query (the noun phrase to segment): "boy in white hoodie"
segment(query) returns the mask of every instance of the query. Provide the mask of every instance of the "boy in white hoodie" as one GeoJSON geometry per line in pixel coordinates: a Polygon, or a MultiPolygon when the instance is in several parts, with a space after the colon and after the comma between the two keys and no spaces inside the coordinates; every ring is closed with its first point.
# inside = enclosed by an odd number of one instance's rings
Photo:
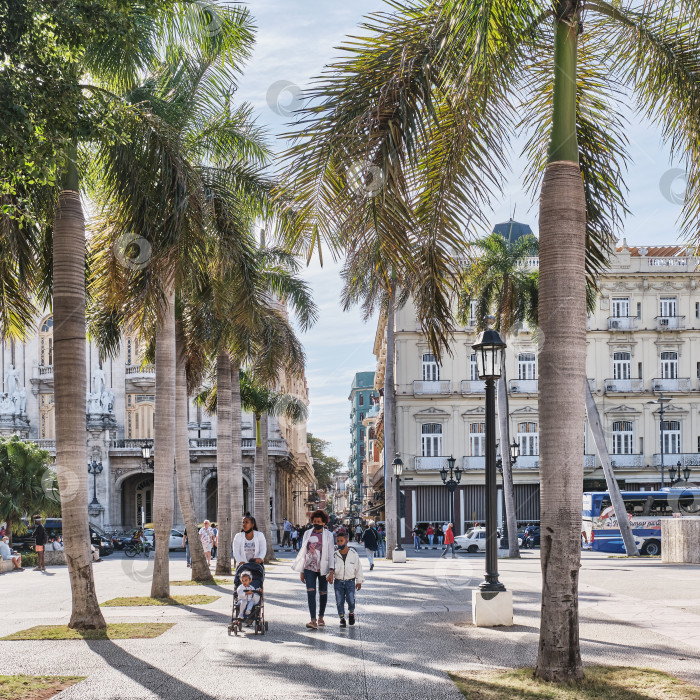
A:
{"type": "Polygon", "coordinates": [[[340,619],[340,627],[346,627],[345,612],[345,603],[347,600],[350,626],[355,624],[355,592],[360,590],[364,579],[360,558],[355,549],[349,547],[349,535],[343,528],[336,532],[338,548],[335,552],[335,569],[334,588],[337,608],[340,619]]]}

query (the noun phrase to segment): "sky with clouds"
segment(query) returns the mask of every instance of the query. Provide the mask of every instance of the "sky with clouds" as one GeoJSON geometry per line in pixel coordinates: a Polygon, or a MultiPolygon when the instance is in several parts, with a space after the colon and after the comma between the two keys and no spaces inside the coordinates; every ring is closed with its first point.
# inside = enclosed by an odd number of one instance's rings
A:
{"type": "MultiPolygon", "coordinates": [[[[348,34],[354,34],[363,16],[384,8],[381,0],[252,0],[248,5],[258,26],[256,47],[239,85],[237,99],[254,105],[259,120],[274,136],[287,132],[290,112],[298,102],[299,91],[331,61],[339,56],[337,48],[348,34]]],[[[325,262],[323,268],[315,260],[303,273],[312,287],[321,317],[316,326],[302,336],[307,354],[307,375],[311,402],[310,431],[331,443],[331,453],[345,462],[349,455],[349,389],[354,372],[374,369],[375,358],[372,353],[375,331],[374,323],[363,323],[359,310],[343,313],[338,303],[341,286],[339,276],[340,263],[325,262]]],[[[661,144],[658,130],[632,115],[626,133],[633,164],[626,176],[629,193],[627,200],[632,215],[626,219],[624,235],[630,245],[671,244],[677,242],[679,228],[677,223],[684,186],[683,170],[670,162],[668,152],[661,144]]],[[[524,160],[519,157],[521,143],[516,142],[513,149],[512,173],[499,201],[495,201],[489,220],[494,224],[507,219],[514,209],[516,219],[527,222],[537,233],[537,206],[521,187],[524,160]]],[[[281,151],[283,145],[279,141],[274,148],[281,151]]]]}

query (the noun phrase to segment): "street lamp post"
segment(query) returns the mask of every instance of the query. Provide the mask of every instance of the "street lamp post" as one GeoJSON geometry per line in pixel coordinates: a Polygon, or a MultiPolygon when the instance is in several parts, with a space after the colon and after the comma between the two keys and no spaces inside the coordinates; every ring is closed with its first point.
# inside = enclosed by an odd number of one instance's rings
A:
{"type": "MultiPolygon", "coordinates": [[[[502,488],[501,492],[502,494],[502,519],[501,524],[503,533],[506,529],[505,524],[506,520],[505,507],[505,493],[504,495],[505,484],[503,472],[503,465],[501,457],[498,456],[496,464],[498,472],[501,476],[502,482],[502,488]]],[[[511,468],[514,467],[520,454],[520,447],[518,441],[514,438],[513,442],[510,444],[509,451],[510,462],[511,468]]],[[[502,539],[502,547],[504,541],[502,539]]]]}
{"type": "Polygon", "coordinates": [[[650,404],[658,405],[660,414],[660,453],[661,463],[660,467],[661,471],[661,488],[665,488],[665,478],[664,473],[665,469],[664,458],[664,428],[665,430],[664,415],[665,405],[670,403],[671,399],[664,397],[662,392],[659,393],[659,398],[654,401],[647,402],[650,404]]]}
{"type": "Polygon", "coordinates": [[[452,523],[454,528],[454,495],[457,485],[461,482],[462,469],[458,467],[455,468],[455,458],[451,455],[447,460],[448,466],[443,466],[440,472],[443,484],[447,486],[449,493],[449,511],[450,523],[452,523]]]}
{"type": "Polygon", "coordinates": [[[481,591],[495,592],[506,591],[505,587],[498,579],[497,548],[497,488],[496,465],[496,426],[495,403],[495,382],[501,375],[501,359],[506,345],[496,330],[492,328],[494,318],[490,316],[487,320],[488,328],[480,334],[477,341],[472,347],[475,352],[479,378],[485,380],[485,402],[486,482],[486,564],[485,581],[480,584],[481,591]]]}
{"type": "Polygon", "coordinates": [[[398,452],[395,457],[392,463],[393,473],[396,483],[396,546],[392,553],[392,561],[395,563],[406,563],[406,553],[401,544],[400,539],[400,526],[401,516],[400,507],[401,501],[400,480],[403,469],[403,463],[398,452]]]}
{"type": "Polygon", "coordinates": [[[97,462],[94,458],[91,463],[88,463],[88,473],[93,475],[93,499],[89,506],[100,506],[99,502],[96,495],[96,479],[97,475],[103,471],[103,466],[101,462],[97,462]]]}
{"type": "Polygon", "coordinates": [[[670,482],[672,486],[679,482],[683,481],[687,483],[691,475],[691,470],[687,465],[683,470],[681,461],[678,461],[676,467],[678,468],[671,467],[669,471],[670,478],[670,482]]]}
{"type": "Polygon", "coordinates": [[[146,469],[150,470],[154,468],[154,453],[153,446],[145,441],[141,446],[142,457],[144,460],[146,469]]]}

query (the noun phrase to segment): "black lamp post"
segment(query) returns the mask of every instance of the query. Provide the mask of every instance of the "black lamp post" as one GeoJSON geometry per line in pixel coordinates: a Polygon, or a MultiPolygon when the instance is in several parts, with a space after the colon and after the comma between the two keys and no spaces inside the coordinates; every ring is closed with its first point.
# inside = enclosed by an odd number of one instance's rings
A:
{"type": "Polygon", "coordinates": [[[654,401],[650,401],[647,403],[658,405],[660,414],[660,453],[661,463],[660,467],[661,471],[661,488],[665,488],[665,480],[664,473],[665,469],[664,460],[664,432],[665,428],[664,415],[665,405],[667,404],[672,400],[669,398],[664,398],[663,393],[660,391],[659,398],[654,401]]]}
{"type": "MultiPolygon", "coordinates": [[[[509,451],[511,468],[515,465],[520,454],[520,445],[514,437],[513,443],[511,443],[509,451]]],[[[504,482],[503,471],[503,465],[500,453],[495,464],[500,475],[501,473],[502,482],[504,482]]],[[[502,516],[505,520],[505,502],[504,487],[502,490],[502,516]]],[[[504,523],[502,520],[502,527],[504,523]]]]}
{"type": "Polygon", "coordinates": [[[679,460],[676,465],[678,469],[671,467],[669,471],[671,486],[682,481],[686,482],[690,479],[691,472],[690,468],[687,466],[681,471],[682,464],[679,460]]]}
{"type": "Polygon", "coordinates": [[[441,477],[443,482],[447,487],[449,491],[449,511],[450,523],[454,524],[454,495],[457,485],[461,482],[462,469],[458,467],[455,468],[455,458],[452,456],[446,460],[448,466],[443,466],[440,472],[441,477]]]}
{"type": "Polygon", "coordinates": [[[93,475],[93,498],[90,506],[98,506],[100,505],[96,495],[96,478],[98,474],[102,473],[103,469],[102,462],[97,462],[94,458],[91,463],[88,463],[88,473],[93,475]]]}
{"type": "Polygon", "coordinates": [[[485,431],[486,453],[485,478],[486,482],[486,563],[485,580],[480,586],[481,591],[506,591],[505,586],[498,580],[497,547],[497,501],[496,446],[495,385],[495,381],[500,377],[502,356],[506,345],[498,333],[491,327],[494,321],[493,317],[487,317],[487,330],[482,332],[472,347],[475,352],[479,378],[485,380],[485,431]]]}
{"type": "Polygon", "coordinates": [[[403,469],[403,463],[398,453],[397,452],[392,464],[393,471],[396,483],[396,543],[395,551],[404,551],[400,541],[400,502],[401,498],[400,485],[400,479],[403,469]]]}
{"type": "Polygon", "coordinates": [[[145,463],[145,468],[149,470],[154,470],[154,452],[153,447],[150,443],[144,442],[141,447],[142,458],[144,459],[145,463]]]}

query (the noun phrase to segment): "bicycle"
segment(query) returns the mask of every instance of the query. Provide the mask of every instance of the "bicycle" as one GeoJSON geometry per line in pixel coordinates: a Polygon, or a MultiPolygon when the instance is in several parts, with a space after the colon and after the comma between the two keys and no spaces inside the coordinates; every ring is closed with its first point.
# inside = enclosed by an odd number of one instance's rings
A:
{"type": "Polygon", "coordinates": [[[134,557],[143,554],[146,558],[150,558],[150,551],[151,549],[150,544],[147,543],[139,544],[130,543],[124,546],[124,552],[127,557],[134,557]]]}

